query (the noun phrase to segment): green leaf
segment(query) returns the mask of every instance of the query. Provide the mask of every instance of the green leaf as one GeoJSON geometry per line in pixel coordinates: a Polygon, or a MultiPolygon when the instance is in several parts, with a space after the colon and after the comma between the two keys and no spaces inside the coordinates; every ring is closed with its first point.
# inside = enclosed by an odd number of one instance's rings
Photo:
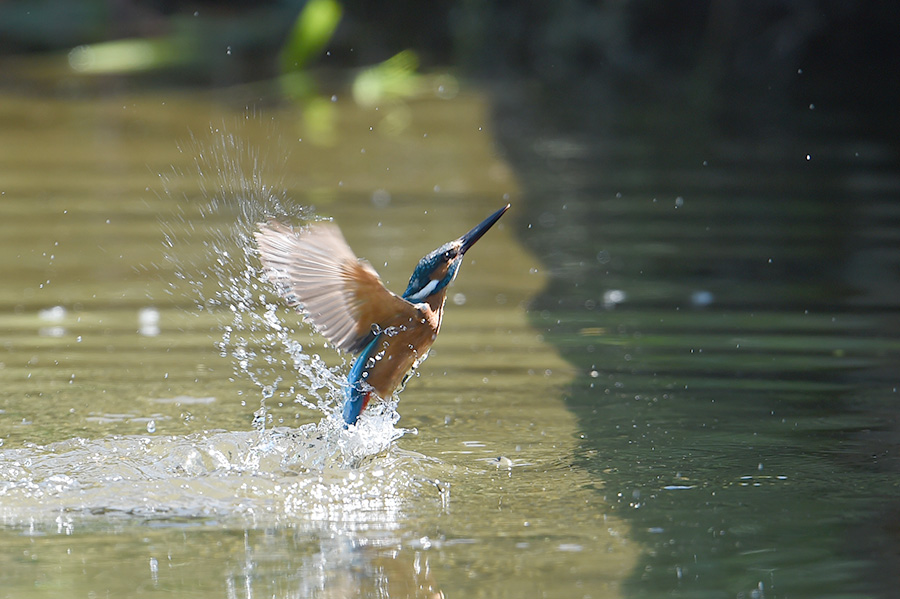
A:
{"type": "Polygon", "coordinates": [[[284,73],[303,69],[312,58],[319,54],[332,37],[342,16],[342,8],[338,0],[310,0],[299,14],[281,52],[281,68],[284,73]]]}

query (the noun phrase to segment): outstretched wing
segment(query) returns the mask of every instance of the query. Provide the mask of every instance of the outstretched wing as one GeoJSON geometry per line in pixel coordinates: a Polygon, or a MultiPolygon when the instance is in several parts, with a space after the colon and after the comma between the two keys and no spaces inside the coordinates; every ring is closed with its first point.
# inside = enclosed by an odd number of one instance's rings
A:
{"type": "Polygon", "coordinates": [[[358,259],[348,245],[337,226],[325,223],[318,223],[295,230],[275,220],[259,224],[255,234],[263,266],[268,277],[288,303],[304,311],[317,330],[338,348],[351,353],[358,353],[372,336],[372,324],[384,328],[418,317],[416,306],[387,290],[374,270],[367,262],[358,259]]]}

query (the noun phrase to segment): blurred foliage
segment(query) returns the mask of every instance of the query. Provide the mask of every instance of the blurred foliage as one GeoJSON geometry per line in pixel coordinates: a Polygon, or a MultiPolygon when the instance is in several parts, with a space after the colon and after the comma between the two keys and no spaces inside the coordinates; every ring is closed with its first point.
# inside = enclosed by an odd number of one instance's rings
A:
{"type": "MultiPolygon", "coordinates": [[[[334,144],[336,127],[335,96],[329,99],[320,95],[316,83],[306,67],[312,60],[320,55],[332,39],[340,23],[343,10],[337,0],[310,0],[300,13],[280,53],[281,75],[279,80],[284,94],[302,107],[302,118],[306,137],[313,143],[327,145],[334,144]]],[[[421,79],[417,72],[419,64],[418,56],[411,50],[403,50],[387,60],[358,72],[352,81],[352,97],[359,106],[373,108],[384,102],[395,104],[419,94],[422,88],[421,79]]],[[[410,121],[401,117],[409,111],[388,110],[382,121],[388,124],[379,127],[380,132],[396,133],[403,130],[410,121]]]]}
{"type": "Polygon", "coordinates": [[[354,99],[367,105],[413,97],[432,87],[415,72],[451,67],[489,83],[526,81],[547,106],[567,105],[552,116],[577,129],[613,127],[631,115],[596,109],[617,94],[653,98],[660,104],[660,126],[679,127],[688,135],[711,124],[738,130],[761,131],[786,118],[791,108],[825,94],[864,120],[870,132],[888,139],[900,120],[894,107],[900,96],[900,80],[893,75],[900,23],[900,4],[848,2],[837,0],[764,0],[754,3],[720,0],[621,1],[567,0],[551,3],[534,0],[498,0],[494,2],[397,0],[386,4],[355,0],[196,0],[189,4],[160,0],[7,0],[0,3],[0,53],[33,54],[82,48],[69,57],[80,73],[142,75],[139,83],[218,86],[277,80],[285,96],[300,103],[338,69],[366,69],[354,83],[354,99]],[[678,101],[692,105],[699,122],[678,124],[664,109],[678,101]],[[753,112],[736,114],[735,108],[747,96],[756,100],[753,112]],[[148,40],[147,44],[97,45],[118,40],[148,40]]]}
{"type": "Polygon", "coordinates": [[[379,64],[364,70],[355,77],[352,88],[352,96],[359,105],[371,107],[387,99],[394,99],[410,97],[417,95],[421,88],[421,77],[416,73],[419,63],[418,56],[412,50],[405,50],[379,64]]]}
{"type": "Polygon", "coordinates": [[[282,72],[289,72],[302,69],[309,63],[311,59],[318,56],[332,38],[342,16],[343,10],[339,2],[335,0],[310,0],[302,9],[280,53],[281,67],[282,72]]]}
{"type": "MultiPolygon", "coordinates": [[[[900,4],[849,2],[838,0],[764,0],[752,3],[723,0],[620,1],[568,0],[552,3],[529,0],[498,0],[494,2],[397,0],[390,3],[371,3],[360,0],[196,0],[189,4],[160,0],[7,0],[0,3],[0,52],[28,53],[65,49],[119,39],[178,39],[177,48],[189,41],[189,51],[177,57],[178,81],[203,84],[242,83],[311,67],[327,46],[329,67],[365,68],[410,49],[426,70],[437,65],[455,65],[470,74],[532,79],[547,89],[557,89],[572,101],[590,103],[625,85],[665,97],[674,91],[699,104],[727,106],[730,99],[754,93],[774,111],[794,94],[811,96],[810,88],[840,88],[842,102],[872,106],[885,94],[900,96],[900,79],[892,76],[900,23],[900,4]]],[[[159,65],[174,66],[170,56],[156,56],[159,65]]]]}
{"type": "Polygon", "coordinates": [[[189,60],[192,53],[189,48],[188,40],[176,37],[155,39],[126,39],[79,46],[69,52],[69,65],[74,71],[89,75],[128,73],[177,65],[189,60]]]}
{"type": "Polygon", "coordinates": [[[307,139],[313,143],[324,145],[334,144],[336,116],[333,103],[321,96],[314,80],[306,69],[309,63],[321,54],[331,39],[341,20],[343,9],[337,0],[310,0],[299,13],[280,53],[281,76],[278,78],[283,95],[302,106],[302,119],[307,139]]]}

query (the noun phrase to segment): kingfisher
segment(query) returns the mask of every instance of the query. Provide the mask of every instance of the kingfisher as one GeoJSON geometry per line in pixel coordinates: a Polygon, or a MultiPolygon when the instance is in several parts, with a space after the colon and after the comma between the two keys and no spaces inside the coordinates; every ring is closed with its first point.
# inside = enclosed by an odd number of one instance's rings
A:
{"type": "Polygon", "coordinates": [[[500,218],[510,208],[508,203],[460,237],[442,245],[422,258],[417,265],[402,296],[395,295],[385,287],[376,271],[367,261],[358,259],[345,240],[338,227],[330,222],[318,222],[296,229],[274,220],[258,224],[255,234],[261,262],[267,279],[290,306],[297,308],[312,323],[313,327],[339,350],[357,355],[348,374],[342,415],[346,425],[354,425],[373,395],[386,400],[404,382],[430,349],[440,329],[448,286],[457,276],[465,254],[500,218]]]}

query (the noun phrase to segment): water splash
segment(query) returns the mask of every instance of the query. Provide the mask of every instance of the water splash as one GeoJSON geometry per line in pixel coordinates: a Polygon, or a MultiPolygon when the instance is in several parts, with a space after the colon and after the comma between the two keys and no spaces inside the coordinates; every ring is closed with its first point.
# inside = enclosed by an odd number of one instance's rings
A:
{"type": "Polygon", "coordinates": [[[429,471],[438,466],[435,460],[394,447],[376,461],[351,442],[352,433],[328,420],[294,429],[278,428],[259,433],[254,431],[202,433],[186,436],[127,436],[91,440],[80,438],[45,446],[30,444],[25,447],[0,451],[0,522],[9,525],[65,519],[72,528],[72,518],[110,514],[148,518],[222,518],[253,521],[254,525],[287,521],[396,522],[406,501],[432,492],[436,501],[443,501],[442,490],[433,483],[429,471]],[[354,453],[341,450],[342,443],[356,448],[354,453]]]}
{"type": "MultiPolygon", "coordinates": [[[[277,140],[262,149],[246,142],[240,130],[249,125],[258,125],[256,117],[252,115],[230,127],[213,127],[201,138],[194,134],[181,150],[194,158],[192,171],[163,176],[163,187],[176,206],[173,216],[162,221],[168,264],[174,275],[168,289],[175,298],[191,298],[188,308],[198,314],[213,314],[220,323],[222,333],[217,345],[223,358],[231,360],[235,378],[252,382],[259,390],[259,408],[253,412],[252,426],[262,435],[272,425],[269,403],[273,400],[295,402],[322,414],[321,427],[337,422],[344,397],[346,358],[330,366],[318,352],[323,349],[329,357],[333,351],[325,341],[300,324],[300,317],[265,283],[253,235],[258,223],[274,218],[294,225],[318,219],[310,207],[289,200],[280,173],[286,172],[286,155],[277,140]],[[183,191],[190,181],[197,185],[194,194],[183,191]]],[[[347,434],[330,435],[346,466],[356,463],[360,457],[383,451],[407,431],[395,427],[398,421],[395,399],[371,408],[347,434]]]]}

